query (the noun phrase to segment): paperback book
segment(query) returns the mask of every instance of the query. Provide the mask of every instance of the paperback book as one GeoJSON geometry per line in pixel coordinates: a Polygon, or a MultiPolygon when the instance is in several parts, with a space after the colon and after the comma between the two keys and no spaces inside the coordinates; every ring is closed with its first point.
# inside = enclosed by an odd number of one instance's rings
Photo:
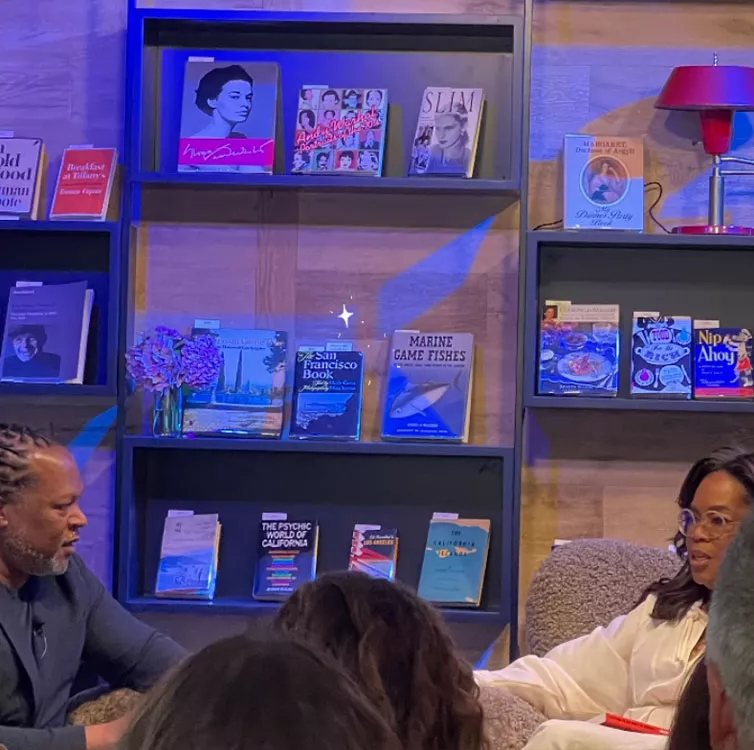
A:
{"type": "Polygon", "coordinates": [[[90,148],[70,147],[64,151],[50,213],[50,219],[88,219],[104,221],[107,216],[117,163],[117,150],[113,148],[90,148]]]}
{"type": "Polygon", "coordinates": [[[301,349],[296,354],[290,433],[291,438],[359,439],[360,432],[363,367],[363,353],[355,351],[333,351],[301,349]]]}
{"type": "Polygon", "coordinates": [[[394,332],[391,347],[382,434],[384,439],[399,439],[438,440],[468,442],[469,432],[474,346],[473,335],[468,333],[424,333],[416,331],[399,330],[394,332]]]}
{"type": "Polygon", "coordinates": [[[45,161],[45,152],[43,141],[37,138],[14,138],[0,137],[0,219],[27,219],[36,220],[38,216],[45,161]]]}
{"type": "Polygon", "coordinates": [[[752,336],[749,330],[744,328],[718,328],[700,328],[694,331],[694,398],[724,398],[747,399],[754,398],[754,375],[752,371],[752,336]]]}
{"type": "Polygon", "coordinates": [[[352,174],[368,176],[381,176],[383,167],[388,106],[388,91],[384,89],[345,89],[322,86],[303,87],[299,93],[292,167],[291,172],[299,174],[352,174]]]}
{"type": "Polygon", "coordinates": [[[665,398],[671,397],[687,399],[691,397],[692,383],[691,379],[692,365],[691,357],[692,345],[692,322],[689,316],[663,316],[658,313],[635,312],[633,316],[631,355],[631,395],[641,397],[659,396],[665,398]]]}
{"type": "Polygon", "coordinates": [[[606,229],[644,231],[644,152],[642,139],[575,134],[565,136],[564,149],[564,229],[606,229]]]}
{"type": "Polygon", "coordinates": [[[395,580],[398,552],[398,531],[394,528],[384,528],[379,525],[356,524],[353,531],[348,569],[365,573],[374,577],[395,580]]]}
{"type": "Polygon", "coordinates": [[[477,88],[427,87],[423,94],[412,148],[409,175],[434,175],[455,176],[473,178],[484,105],[484,90],[477,88]]]}
{"type": "Polygon", "coordinates": [[[180,133],[177,164],[179,172],[211,172],[272,173],[274,160],[279,69],[277,64],[270,62],[202,60],[189,59],[185,66],[180,133]]]}

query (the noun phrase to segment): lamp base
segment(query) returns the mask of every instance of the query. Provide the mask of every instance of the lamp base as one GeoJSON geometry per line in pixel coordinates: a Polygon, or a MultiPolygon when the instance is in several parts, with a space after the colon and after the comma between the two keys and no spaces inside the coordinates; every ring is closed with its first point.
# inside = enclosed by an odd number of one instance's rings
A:
{"type": "Polygon", "coordinates": [[[749,236],[754,235],[754,227],[750,227],[727,225],[714,226],[708,225],[689,225],[673,227],[672,232],[674,234],[705,235],[738,235],[749,236]]]}

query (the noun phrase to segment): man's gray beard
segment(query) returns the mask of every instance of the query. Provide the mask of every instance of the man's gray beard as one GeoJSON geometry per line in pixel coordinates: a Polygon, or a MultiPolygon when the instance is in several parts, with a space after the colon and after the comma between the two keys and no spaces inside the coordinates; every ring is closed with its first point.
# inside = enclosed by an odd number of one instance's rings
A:
{"type": "Polygon", "coordinates": [[[22,573],[32,576],[56,576],[67,572],[69,561],[66,556],[47,556],[32,548],[24,537],[16,533],[6,533],[0,544],[0,552],[6,563],[22,573]]]}

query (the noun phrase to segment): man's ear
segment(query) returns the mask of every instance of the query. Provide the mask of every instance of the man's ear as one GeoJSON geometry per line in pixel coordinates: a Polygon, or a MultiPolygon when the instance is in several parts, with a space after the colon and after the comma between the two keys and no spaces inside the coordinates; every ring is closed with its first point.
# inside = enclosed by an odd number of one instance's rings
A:
{"type": "Polygon", "coordinates": [[[710,747],[714,750],[735,750],[738,746],[736,726],[731,704],[723,686],[720,673],[715,663],[707,662],[707,677],[710,697],[709,712],[710,738],[710,747]]]}

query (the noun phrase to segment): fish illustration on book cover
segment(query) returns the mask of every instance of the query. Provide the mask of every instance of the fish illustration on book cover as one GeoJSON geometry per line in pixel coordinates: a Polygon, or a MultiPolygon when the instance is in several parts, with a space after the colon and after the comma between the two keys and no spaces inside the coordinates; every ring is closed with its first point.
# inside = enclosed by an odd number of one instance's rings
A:
{"type": "Polygon", "coordinates": [[[749,399],[754,397],[754,373],[752,369],[752,334],[747,328],[700,328],[695,331],[694,360],[694,398],[719,398],[723,397],[749,399]]]}
{"type": "Polygon", "coordinates": [[[634,313],[633,319],[631,357],[631,386],[630,391],[632,396],[653,396],[691,398],[691,375],[692,322],[690,316],[664,316],[657,313],[634,313]]]}
{"type": "Polygon", "coordinates": [[[382,434],[385,439],[432,439],[464,442],[468,440],[473,362],[473,335],[466,333],[422,333],[415,331],[395,331],[392,341],[382,434]]]}

